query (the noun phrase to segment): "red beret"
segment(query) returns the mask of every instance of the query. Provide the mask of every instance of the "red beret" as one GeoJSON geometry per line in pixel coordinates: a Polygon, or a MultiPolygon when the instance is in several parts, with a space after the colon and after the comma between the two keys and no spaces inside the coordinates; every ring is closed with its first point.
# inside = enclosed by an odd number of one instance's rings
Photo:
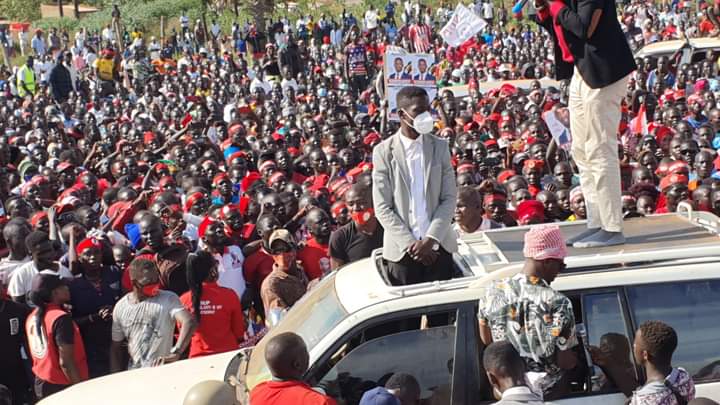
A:
{"type": "Polygon", "coordinates": [[[100,241],[94,238],[87,238],[82,241],[76,246],[76,254],[79,256],[86,250],[93,248],[100,250],[102,249],[102,245],[100,241]]]}
{"type": "Polygon", "coordinates": [[[545,219],[544,209],[544,205],[540,201],[534,200],[525,200],[519,204],[516,210],[519,223],[523,225],[528,223],[529,220],[535,219],[543,222],[545,219]]]}

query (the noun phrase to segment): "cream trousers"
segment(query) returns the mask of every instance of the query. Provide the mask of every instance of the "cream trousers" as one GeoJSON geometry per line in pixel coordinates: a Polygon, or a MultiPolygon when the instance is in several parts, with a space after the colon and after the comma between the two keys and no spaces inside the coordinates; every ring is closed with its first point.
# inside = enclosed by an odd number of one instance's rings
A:
{"type": "Polygon", "coordinates": [[[571,154],[579,169],[580,181],[586,205],[588,228],[601,228],[610,232],[622,232],[622,223],[621,182],[619,162],[617,133],[621,116],[621,101],[627,89],[628,76],[605,87],[594,89],[586,84],[576,67],[569,88],[569,104],[572,141],[571,154]]]}

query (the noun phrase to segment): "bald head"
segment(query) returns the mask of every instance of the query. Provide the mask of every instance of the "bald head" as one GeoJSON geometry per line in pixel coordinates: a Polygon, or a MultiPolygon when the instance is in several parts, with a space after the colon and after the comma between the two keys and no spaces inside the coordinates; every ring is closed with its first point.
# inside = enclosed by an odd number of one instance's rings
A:
{"type": "Polygon", "coordinates": [[[309,363],[309,356],[306,345],[302,338],[297,334],[290,332],[286,332],[273,337],[268,343],[265,349],[265,360],[274,378],[295,380],[299,380],[307,370],[309,363]]]}
{"type": "Polygon", "coordinates": [[[21,217],[17,217],[10,220],[3,229],[3,237],[10,252],[12,259],[19,259],[27,256],[27,250],[25,242],[25,238],[30,234],[31,230],[30,225],[26,219],[21,217]]]}

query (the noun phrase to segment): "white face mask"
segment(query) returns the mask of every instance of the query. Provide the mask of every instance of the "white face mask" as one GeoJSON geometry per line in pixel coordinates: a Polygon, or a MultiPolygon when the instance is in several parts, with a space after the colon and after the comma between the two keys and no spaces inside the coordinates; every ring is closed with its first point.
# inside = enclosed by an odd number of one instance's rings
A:
{"type": "MultiPolygon", "coordinates": [[[[418,115],[413,118],[412,126],[418,134],[423,135],[431,133],[434,127],[434,120],[432,116],[428,110],[418,115]]],[[[409,116],[406,110],[405,113],[409,116]]]]}

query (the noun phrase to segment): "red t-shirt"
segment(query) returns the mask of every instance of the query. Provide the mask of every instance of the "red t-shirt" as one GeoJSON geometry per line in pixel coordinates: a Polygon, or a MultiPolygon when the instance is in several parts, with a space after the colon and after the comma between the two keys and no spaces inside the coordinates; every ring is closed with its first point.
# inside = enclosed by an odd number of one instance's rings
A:
{"type": "Polygon", "coordinates": [[[259,250],[245,258],[243,265],[244,278],[246,282],[254,287],[259,291],[261,287],[263,280],[272,272],[274,261],[270,255],[261,247],[259,250]]]}
{"type": "Polygon", "coordinates": [[[314,391],[310,386],[300,381],[266,381],[256,386],[250,393],[250,404],[256,405],[337,405],[335,400],[318,392],[314,391]]]}
{"type": "Polygon", "coordinates": [[[304,248],[298,252],[297,259],[302,262],[302,266],[309,280],[319,278],[330,272],[331,268],[329,253],[329,244],[321,244],[311,237],[304,248]]]}
{"type": "MultiPolygon", "coordinates": [[[[238,297],[234,290],[220,286],[215,282],[205,282],[202,289],[200,310],[201,314],[200,324],[191,339],[189,358],[225,352],[237,349],[244,336],[246,328],[241,305],[238,297]]],[[[179,298],[184,307],[194,315],[191,292],[186,292],[179,298]]]]}

